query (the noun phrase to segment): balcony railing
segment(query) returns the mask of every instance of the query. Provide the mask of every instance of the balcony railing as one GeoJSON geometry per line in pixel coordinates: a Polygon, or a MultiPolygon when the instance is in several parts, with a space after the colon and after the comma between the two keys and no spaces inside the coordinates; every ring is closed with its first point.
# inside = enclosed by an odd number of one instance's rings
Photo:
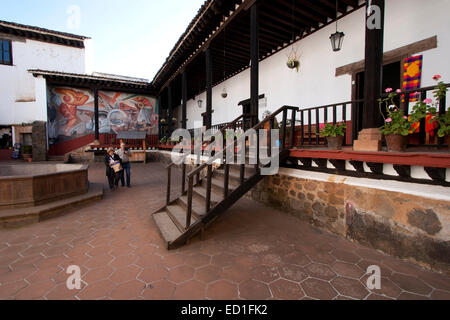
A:
{"type": "MultiPolygon", "coordinates": [[[[357,139],[359,131],[362,129],[362,120],[363,100],[355,100],[345,102],[315,107],[302,109],[298,111],[299,115],[295,124],[294,137],[294,146],[299,148],[304,147],[325,146],[328,142],[320,134],[321,130],[326,123],[339,124],[346,124],[347,128],[345,132],[344,142],[344,146],[352,146],[355,139],[357,139]]],[[[415,132],[409,136],[409,147],[446,147],[445,140],[437,137],[438,123],[430,123],[429,119],[422,119],[415,132]]],[[[433,98],[436,87],[431,86],[418,89],[402,91],[397,97],[395,101],[402,108],[406,114],[410,115],[412,108],[418,101],[410,101],[411,95],[417,93],[415,96],[419,102],[429,98],[433,98]]],[[[439,106],[439,115],[443,114],[448,110],[446,95],[441,100],[437,102],[439,106]]],[[[224,123],[215,125],[211,128],[214,134],[230,124],[224,123]]],[[[239,129],[243,128],[243,122],[241,121],[235,126],[239,129]]],[[[200,129],[190,129],[192,137],[195,130],[202,130],[200,129]]],[[[450,88],[450,83],[445,85],[450,88]]],[[[288,128],[292,128],[289,123],[288,128]]]]}

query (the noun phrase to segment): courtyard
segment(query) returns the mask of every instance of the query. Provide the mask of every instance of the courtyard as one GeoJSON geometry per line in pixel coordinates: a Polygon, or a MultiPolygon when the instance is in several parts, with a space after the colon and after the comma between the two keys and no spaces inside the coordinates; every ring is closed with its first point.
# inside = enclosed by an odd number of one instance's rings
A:
{"type": "MultiPolygon", "coordinates": [[[[252,300],[279,299],[287,300],[310,299],[330,300],[335,299],[450,299],[450,277],[429,271],[410,262],[406,262],[317,229],[287,214],[245,198],[240,200],[205,232],[203,241],[196,237],[188,245],[173,251],[167,251],[151,215],[156,210],[165,204],[166,171],[163,164],[153,162],[149,164],[134,164],[132,168],[132,189],[122,188],[115,192],[106,191],[103,200],[70,210],[64,215],[36,224],[12,230],[0,230],[0,299],[89,300],[103,299],[114,300],[134,299],[161,300],[247,299],[252,300]],[[68,266],[80,266],[82,273],[82,286],[80,290],[68,290],[66,284],[68,266]],[[366,272],[370,265],[378,265],[381,269],[381,290],[369,290],[366,286],[368,276],[366,272]]],[[[107,191],[104,165],[96,163],[89,168],[90,183],[102,183],[107,191]]],[[[180,176],[174,172],[174,185],[179,185],[180,176]]],[[[179,190],[173,190],[175,196],[179,190]]]]}

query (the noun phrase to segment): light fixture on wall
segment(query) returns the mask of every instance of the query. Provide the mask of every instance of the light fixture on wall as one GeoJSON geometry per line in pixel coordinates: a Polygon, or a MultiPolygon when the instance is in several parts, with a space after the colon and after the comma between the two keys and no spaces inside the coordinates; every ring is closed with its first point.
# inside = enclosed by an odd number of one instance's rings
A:
{"type": "Polygon", "coordinates": [[[333,51],[336,52],[341,50],[345,34],[342,32],[338,32],[338,0],[336,0],[336,33],[333,33],[330,37],[330,38],[332,45],[333,51]]]}
{"type": "Polygon", "coordinates": [[[196,102],[198,103],[198,106],[201,110],[202,107],[202,103],[204,102],[200,99],[196,102]]]}

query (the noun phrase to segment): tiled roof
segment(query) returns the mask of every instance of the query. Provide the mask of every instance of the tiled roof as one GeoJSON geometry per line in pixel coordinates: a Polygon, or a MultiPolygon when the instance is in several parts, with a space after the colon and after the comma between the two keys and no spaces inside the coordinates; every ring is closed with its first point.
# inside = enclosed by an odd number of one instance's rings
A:
{"type": "Polygon", "coordinates": [[[84,48],[84,40],[89,39],[89,37],[56,31],[38,27],[26,25],[5,21],[0,20],[0,33],[13,34],[11,35],[21,36],[35,40],[59,44],[76,47],[84,48]]]}
{"type": "Polygon", "coordinates": [[[149,94],[153,94],[153,87],[151,82],[141,81],[130,79],[125,79],[119,76],[115,78],[111,76],[106,77],[102,76],[97,76],[85,74],[66,73],[62,72],[33,69],[31,70],[27,70],[35,76],[43,76],[50,83],[69,86],[71,85],[83,87],[83,86],[90,87],[96,87],[102,90],[124,90],[133,91],[149,94]]]}

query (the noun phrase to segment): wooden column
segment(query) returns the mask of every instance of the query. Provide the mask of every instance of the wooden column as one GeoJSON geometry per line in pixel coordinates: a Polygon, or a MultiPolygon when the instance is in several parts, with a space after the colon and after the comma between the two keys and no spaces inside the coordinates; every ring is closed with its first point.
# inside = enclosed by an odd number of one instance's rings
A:
{"type": "Polygon", "coordinates": [[[257,1],[251,8],[251,86],[251,99],[250,103],[251,123],[251,127],[255,126],[259,122],[258,118],[259,106],[259,47],[259,22],[258,5],[257,1]]]}
{"type": "Polygon", "coordinates": [[[99,99],[98,88],[94,88],[93,90],[94,94],[94,114],[95,136],[95,140],[99,140],[99,99]]]}
{"type": "Polygon", "coordinates": [[[209,47],[206,51],[206,114],[205,125],[207,130],[211,128],[212,124],[212,59],[210,49],[209,47]]]}
{"type": "Polygon", "coordinates": [[[171,84],[169,84],[168,89],[168,114],[167,118],[168,132],[168,137],[169,139],[172,133],[172,127],[173,109],[172,91],[172,87],[171,84]]]}
{"type": "MultiPolygon", "coordinates": [[[[162,107],[162,96],[161,96],[157,99],[159,100],[158,107],[158,115],[159,119],[158,124],[158,135],[160,141],[163,137],[163,131],[161,123],[161,119],[163,118],[162,107]]],[[[159,141],[158,142],[159,144],[159,141]]]]}
{"type": "Polygon", "coordinates": [[[187,127],[187,81],[187,75],[186,71],[183,71],[182,76],[182,116],[181,125],[182,129],[186,129],[187,127]]]}
{"type": "Polygon", "coordinates": [[[377,6],[380,10],[380,16],[372,16],[378,13],[369,12],[366,5],[366,21],[365,60],[365,79],[363,116],[363,129],[380,127],[382,124],[382,117],[379,110],[379,104],[378,100],[382,93],[383,59],[384,31],[384,20],[385,0],[372,0],[371,2],[372,6],[377,6]],[[379,26],[382,28],[373,28],[373,18],[379,20],[379,26]]]}

